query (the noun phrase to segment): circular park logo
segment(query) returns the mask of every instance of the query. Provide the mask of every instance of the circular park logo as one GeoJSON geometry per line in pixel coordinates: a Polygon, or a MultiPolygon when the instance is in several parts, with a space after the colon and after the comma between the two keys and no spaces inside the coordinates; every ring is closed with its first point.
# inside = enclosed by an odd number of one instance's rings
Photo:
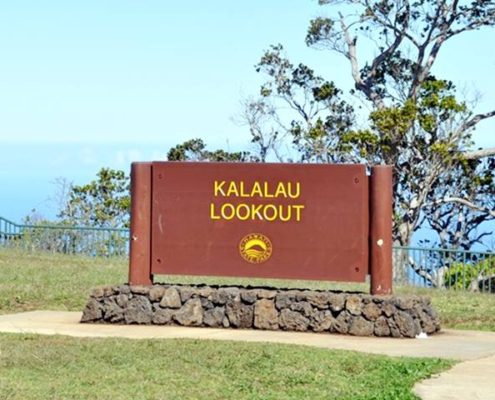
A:
{"type": "Polygon", "coordinates": [[[258,233],[252,233],[247,235],[242,238],[239,244],[239,249],[241,257],[245,260],[250,263],[257,264],[262,263],[268,260],[272,253],[272,244],[268,237],[262,234],[258,233]]]}

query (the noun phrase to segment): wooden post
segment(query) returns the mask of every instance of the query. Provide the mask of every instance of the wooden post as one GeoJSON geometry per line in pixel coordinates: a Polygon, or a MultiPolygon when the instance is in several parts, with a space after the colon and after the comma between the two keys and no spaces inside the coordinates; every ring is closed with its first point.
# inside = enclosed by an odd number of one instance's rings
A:
{"type": "Polygon", "coordinates": [[[129,281],[129,285],[149,285],[153,284],[153,280],[151,272],[151,213],[152,191],[152,163],[132,163],[131,168],[131,209],[130,244],[129,281]]]}
{"type": "Polygon", "coordinates": [[[393,171],[391,166],[375,166],[371,168],[370,187],[370,265],[371,285],[370,290],[372,295],[387,295],[392,294],[392,239],[393,187],[392,181],[393,171]]]}

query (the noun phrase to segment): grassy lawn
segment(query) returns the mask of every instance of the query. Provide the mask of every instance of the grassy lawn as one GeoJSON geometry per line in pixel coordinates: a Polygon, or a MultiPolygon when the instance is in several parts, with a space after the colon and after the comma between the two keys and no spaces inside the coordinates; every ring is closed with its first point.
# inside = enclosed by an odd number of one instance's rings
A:
{"type": "Polygon", "coordinates": [[[474,293],[463,291],[427,289],[408,289],[398,289],[397,293],[426,295],[430,297],[436,311],[439,313],[442,327],[446,328],[491,331],[495,331],[495,294],[481,293],[474,293]]]}
{"type": "MultiPolygon", "coordinates": [[[[123,283],[127,281],[127,261],[122,259],[109,259],[80,257],[39,253],[30,254],[13,250],[0,249],[0,313],[7,313],[41,309],[60,310],[82,310],[92,288],[99,285],[123,283]]],[[[402,288],[396,288],[397,294],[420,294],[429,296],[440,315],[443,327],[462,329],[470,329],[495,331],[495,295],[455,291],[402,288]]],[[[167,277],[159,276],[157,281],[189,283],[231,283],[319,289],[368,290],[367,285],[343,284],[309,281],[283,281],[252,279],[230,279],[187,277],[167,277]]]]}
{"type": "Polygon", "coordinates": [[[45,336],[0,334],[0,398],[9,400],[24,399],[251,399],[416,399],[411,390],[414,383],[451,366],[452,362],[438,359],[396,358],[297,346],[269,344],[184,340],[79,339],[57,336],[45,336]]]}
{"type": "Polygon", "coordinates": [[[27,253],[14,250],[0,249],[0,313],[7,313],[31,310],[82,310],[92,287],[105,284],[122,283],[127,281],[127,275],[126,260],[94,258],[44,253],[27,253]]]}

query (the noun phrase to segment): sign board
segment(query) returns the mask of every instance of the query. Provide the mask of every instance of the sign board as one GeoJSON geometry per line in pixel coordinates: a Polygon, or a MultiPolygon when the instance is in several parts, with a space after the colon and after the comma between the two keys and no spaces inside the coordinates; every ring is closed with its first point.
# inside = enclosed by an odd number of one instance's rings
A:
{"type": "Polygon", "coordinates": [[[131,242],[131,277],[134,264],[146,265],[146,274],[221,276],[325,280],[363,282],[370,270],[370,181],[364,165],[221,163],[153,162],[133,164],[131,235],[132,241],[141,240],[141,244],[131,242]]]}
{"type": "Polygon", "coordinates": [[[182,163],[165,162],[153,164],[152,228],[151,244],[153,274],[174,274],[334,280],[363,281],[368,271],[368,183],[364,166],[360,165],[233,164],[207,163],[182,163]]]}

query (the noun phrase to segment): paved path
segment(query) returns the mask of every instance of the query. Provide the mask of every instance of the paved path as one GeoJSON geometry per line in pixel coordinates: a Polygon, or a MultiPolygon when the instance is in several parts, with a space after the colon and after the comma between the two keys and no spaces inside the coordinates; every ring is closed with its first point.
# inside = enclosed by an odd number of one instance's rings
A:
{"type": "Polygon", "coordinates": [[[414,388],[414,392],[424,400],[495,400],[495,388],[494,384],[495,374],[495,356],[467,361],[457,364],[450,370],[424,381],[417,383],[414,388]]]}
{"type": "Polygon", "coordinates": [[[415,391],[423,400],[458,399],[495,399],[495,391],[491,384],[495,377],[495,332],[445,330],[426,339],[401,339],[356,337],[341,335],[272,331],[198,328],[163,326],[80,324],[81,312],[36,311],[17,314],[0,315],[0,332],[47,334],[51,335],[56,334],[79,337],[118,337],[134,339],[159,338],[163,339],[182,338],[287,343],[335,349],[351,350],[393,356],[424,357],[435,357],[466,361],[457,365],[451,370],[429,380],[420,383],[415,386],[415,391]]]}

